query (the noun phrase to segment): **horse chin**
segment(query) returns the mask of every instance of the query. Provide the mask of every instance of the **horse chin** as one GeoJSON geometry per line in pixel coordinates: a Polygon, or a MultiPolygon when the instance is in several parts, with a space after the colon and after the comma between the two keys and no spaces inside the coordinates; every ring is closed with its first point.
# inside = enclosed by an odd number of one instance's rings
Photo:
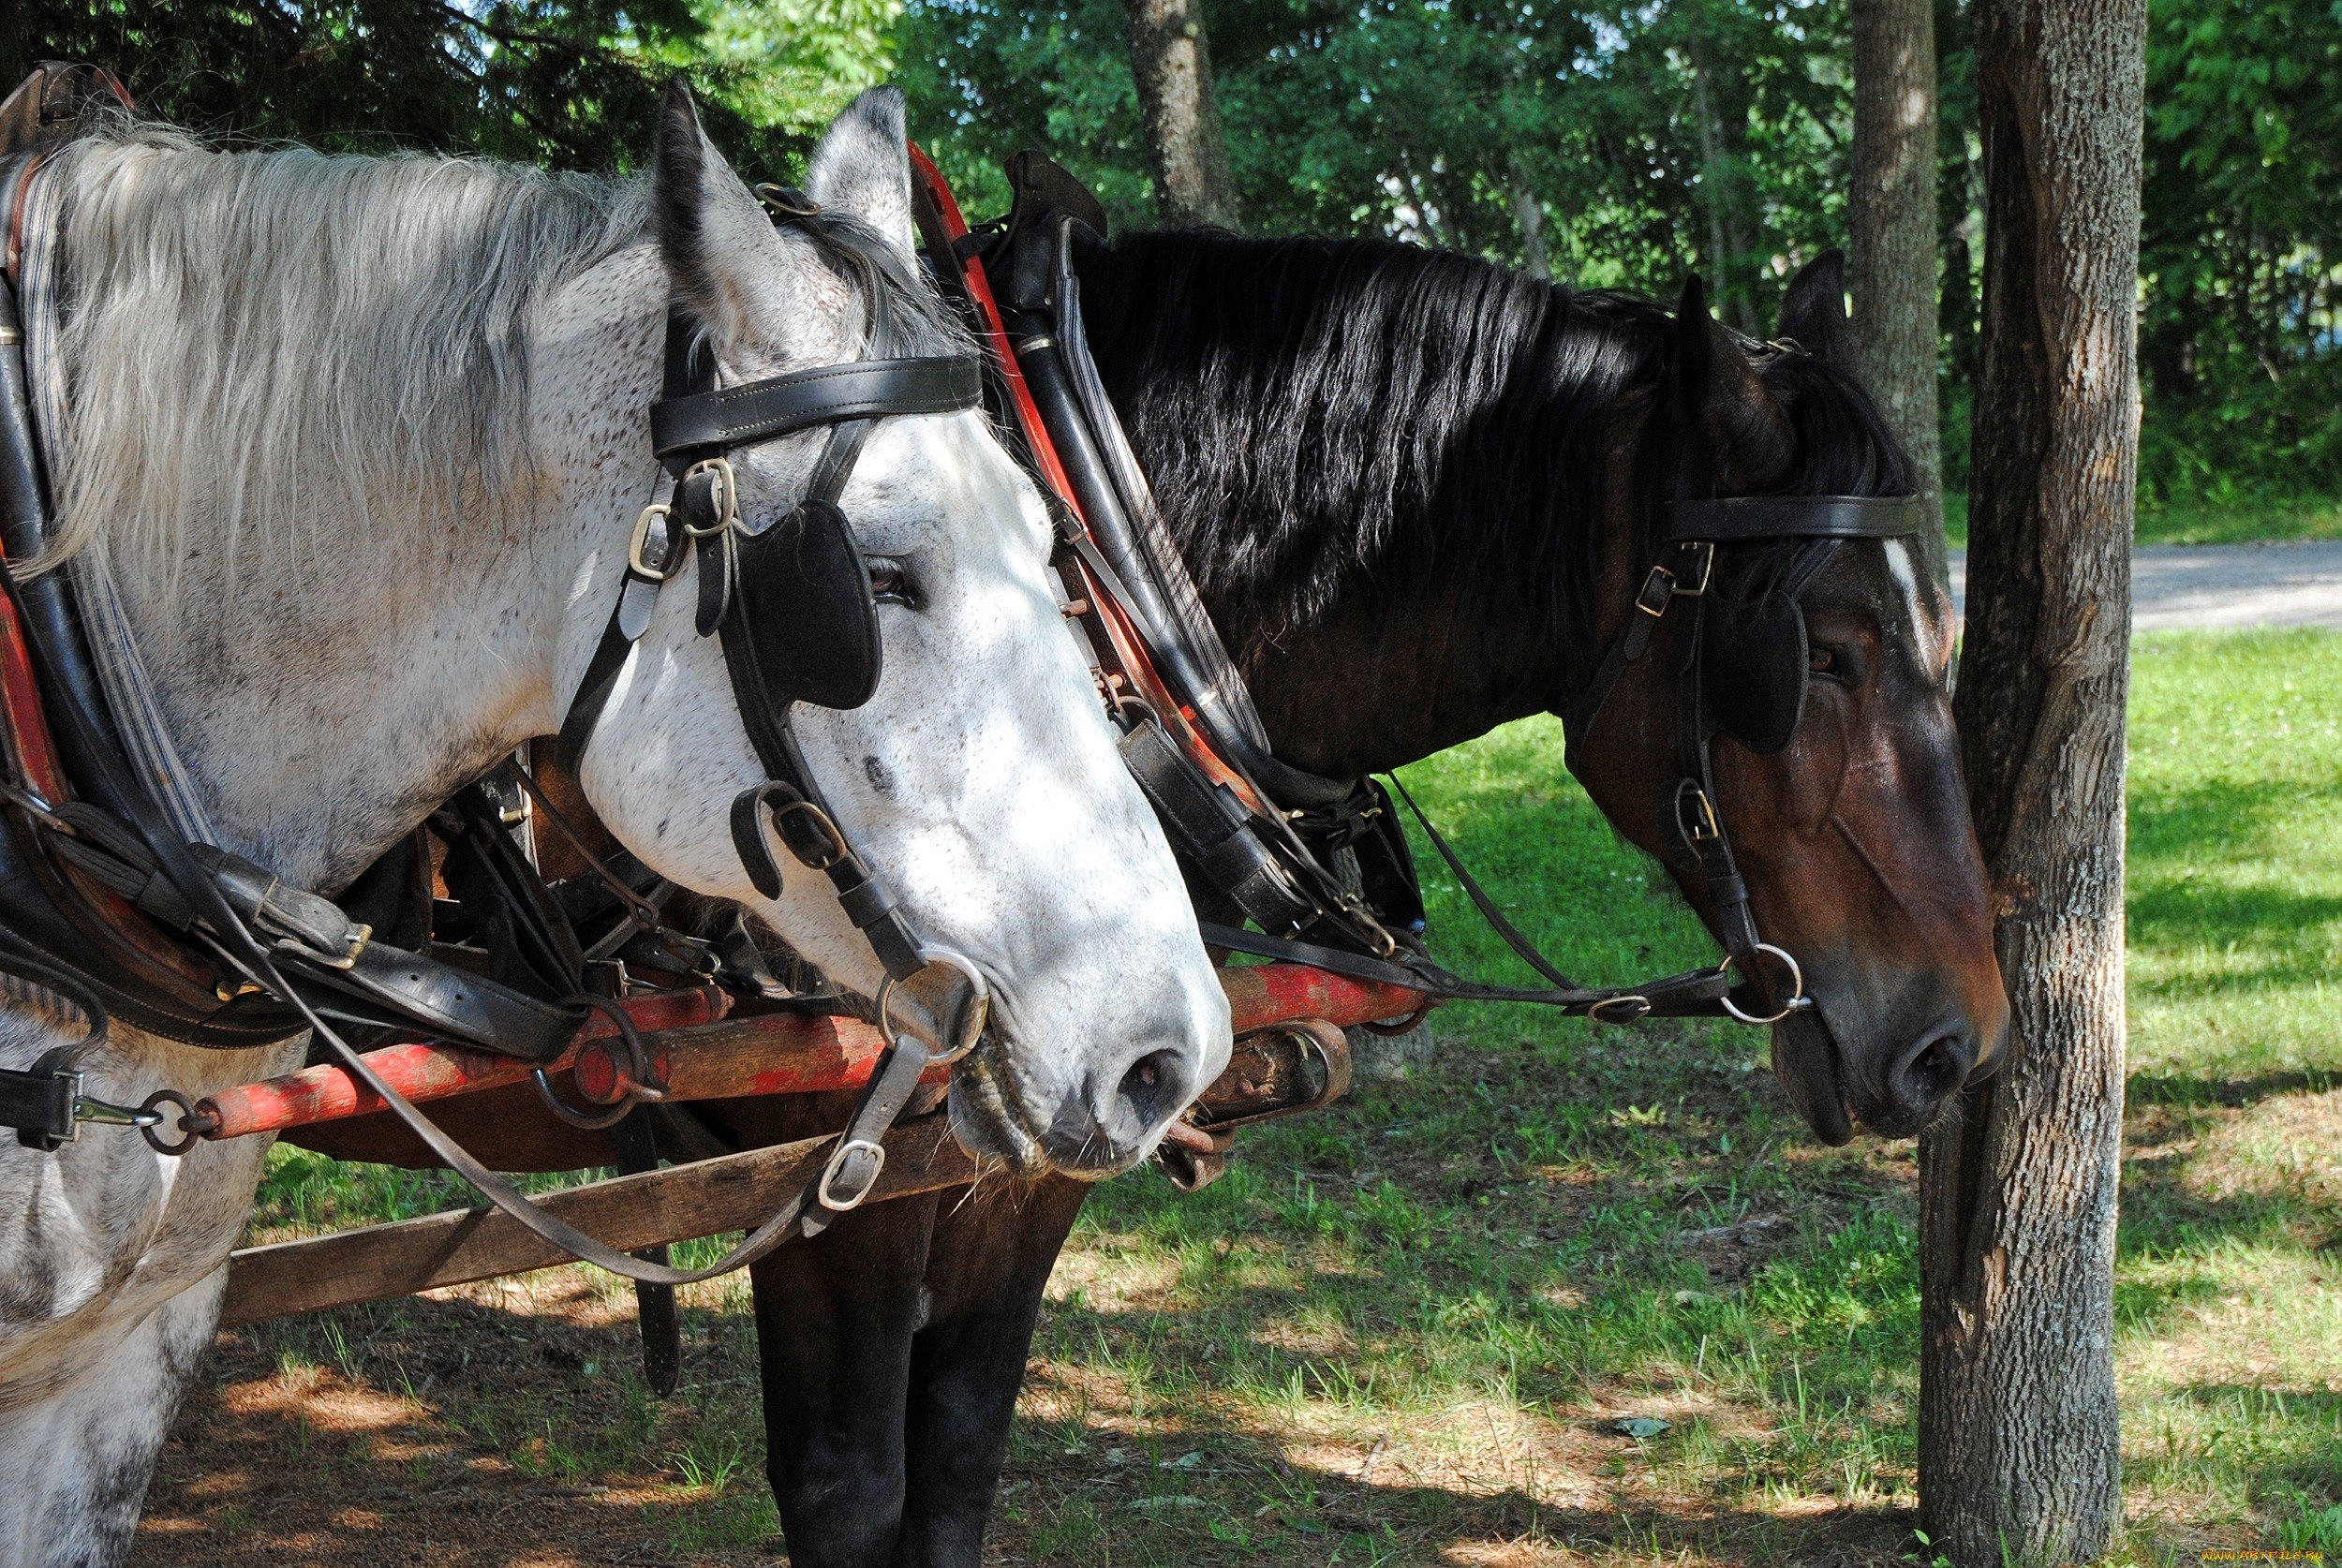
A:
{"type": "Polygon", "coordinates": [[[1851,1141],[1853,1133],[1836,1042],[1816,1009],[1809,1009],[1792,1014],[1773,1028],[1772,1070],[1791,1102],[1820,1143],[1838,1147],[1851,1141]]]}

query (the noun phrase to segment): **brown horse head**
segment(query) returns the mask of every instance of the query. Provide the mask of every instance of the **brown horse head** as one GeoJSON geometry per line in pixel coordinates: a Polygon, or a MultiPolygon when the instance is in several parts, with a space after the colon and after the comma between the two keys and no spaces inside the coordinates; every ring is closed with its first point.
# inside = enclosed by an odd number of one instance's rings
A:
{"type": "MultiPolygon", "coordinates": [[[[1914,1132],[1964,1084],[1994,1067],[2008,1022],[1984,869],[1968,812],[1948,690],[1956,624],[1917,539],[1792,539],[1718,545],[1701,615],[1668,615],[1654,655],[1638,661],[1577,747],[1589,792],[1627,836],[1660,857],[1712,930],[1719,915],[1708,883],[1662,806],[1677,777],[1681,662],[1698,635],[1715,803],[1764,940],[1794,955],[1814,1005],[1773,1025],[1773,1069],[1801,1114],[1824,1142],[1845,1143],[1857,1122],[1886,1136],[1914,1132]]],[[[1678,309],[1668,373],[1653,382],[1644,420],[1619,450],[1602,572],[1606,642],[1635,614],[1634,592],[1653,556],[1652,520],[1673,487],[1684,447],[1702,443],[1716,496],[1896,496],[1912,492],[1911,466],[1845,364],[1840,263],[1833,251],[1796,278],[1774,344],[1747,344],[1713,321],[1695,278],[1678,309]]],[[[1782,988],[1786,966],[1756,988],[1782,988]]]]}

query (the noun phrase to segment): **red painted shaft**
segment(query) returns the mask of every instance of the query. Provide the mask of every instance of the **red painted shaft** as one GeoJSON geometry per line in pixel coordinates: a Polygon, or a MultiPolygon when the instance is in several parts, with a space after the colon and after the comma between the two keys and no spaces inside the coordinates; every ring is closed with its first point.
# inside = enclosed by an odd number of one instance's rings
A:
{"type": "MultiPolygon", "coordinates": [[[[826,1092],[867,1084],[884,1044],[875,1027],[849,1017],[778,1011],[724,1019],[725,998],[711,989],[634,998],[625,1004],[644,1036],[654,1079],[673,1101],[826,1092]]],[[[1427,1001],[1424,994],[1401,986],[1356,981],[1304,966],[1278,964],[1220,970],[1230,1001],[1235,1033],[1240,1036],[1282,1023],[1316,1018],[1340,1027],[1406,1016],[1427,1001]]],[[[224,1091],[200,1102],[220,1118],[212,1138],[230,1137],[363,1115],[386,1108],[339,1067],[320,1067],[224,1091]]],[[[368,1065],[411,1101],[422,1102],[520,1082],[532,1071],[528,1064],[481,1051],[437,1044],[400,1044],[368,1053],[368,1065]]],[[[587,1101],[613,1104],[634,1080],[628,1053],[609,1020],[596,1013],[573,1046],[547,1066],[551,1072],[573,1068],[576,1091],[587,1101]]],[[[938,1067],[929,1077],[942,1082],[950,1070],[938,1067]]]]}
{"type": "MultiPolygon", "coordinates": [[[[205,1136],[218,1139],[363,1115],[387,1109],[383,1101],[339,1066],[319,1066],[270,1080],[221,1091],[199,1102],[199,1109],[218,1117],[218,1127],[205,1136]]],[[[366,1053],[367,1065],[409,1102],[422,1102],[521,1082],[532,1072],[532,1064],[485,1051],[437,1043],[403,1043],[366,1053]]],[[[639,1028],[648,1032],[701,1024],[720,1018],[730,1004],[726,994],[712,987],[640,996],[622,1003],[639,1028]]],[[[580,1032],[579,1041],[546,1066],[556,1070],[568,1066],[586,1044],[616,1032],[613,1022],[597,1011],[580,1032]]]]}
{"type": "MultiPolygon", "coordinates": [[[[849,1017],[774,1013],[743,1016],[645,1041],[652,1074],[667,1100],[679,1102],[781,1094],[815,1093],[857,1087],[867,1081],[885,1044],[875,1027],[849,1017]]],[[[1424,1003],[1424,995],[1402,987],[1358,982],[1299,965],[1274,965],[1221,970],[1230,998],[1234,1031],[1239,1037],[1282,1022],[1316,1019],[1341,1026],[1406,1016],[1424,1003]]],[[[612,1105],[636,1085],[623,1043],[608,1037],[580,1050],[574,1079],[581,1097],[612,1105]]],[[[927,1074],[929,1082],[946,1081],[949,1069],[936,1068],[927,1074]]]]}

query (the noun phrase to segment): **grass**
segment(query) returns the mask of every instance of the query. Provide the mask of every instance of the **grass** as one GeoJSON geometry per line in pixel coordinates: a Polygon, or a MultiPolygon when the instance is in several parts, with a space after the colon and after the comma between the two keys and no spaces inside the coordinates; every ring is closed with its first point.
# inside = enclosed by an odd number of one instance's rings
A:
{"type": "MultiPolygon", "coordinates": [[[[1047,1568],[1149,1564],[1888,1563],[1924,1561],[1912,1536],[1918,1310],[1910,1145],[1813,1146],[1760,1069],[1756,1034],[1708,1024],[1607,1031],[1522,1010],[1453,1008],[1436,1015],[1440,1049],[1321,1117],[1248,1134],[1229,1177],[1189,1199],[1148,1175],[1108,1185],[1091,1203],[1055,1277],[1002,1491],[993,1558],[1047,1568]]],[[[2117,1309],[2130,1527],[2114,1564],[2190,1564],[2210,1546],[2342,1546],[2342,1306],[2332,1249],[2342,1235],[2342,1044],[2335,1028],[2342,925],[2342,635],[2157,633],[2139,642],[2131,727],[2131,1087],[2117,1309]]],[[[251,1330],[232,1348],[198,1450],[151,1499],[153,1561],[250,1561],[274,1530],[250,1491],[202,1491],[213,1442],[268,1444],[262,1476],[334,1467],[345,1487],[405,1464],[415,1501],[384,1505],[350,1557],[450,1533],[444,1488],[493,1468],[509,1503],[595,1561],[632,1541],[658,1561],[758,1562],[777,1525],[763,1490],[746,1298],[736,1284],[687,1293],[687,1387],[674,1402],[650,1400],[634,1374],[624,1296],[578,1270],[251,1330]],[[362,1395],[404,1412],[366,1442],[307,1426],[362,1395]]],[[[1562,775],[1557,725],[1531,721],[1410,770],[1410,783],[1566,967],[1590,976],[1640,973],[1702,960],[1706,939],[1562,775]]],[[[429,1181],[332,1170],[280,1149],[264,1212],[295,1229],[433,1206],[429,1181]]],[[[1445,957],[1479,973],[1509,972],[1445,878],[1429,888],[1445,957]]],[[[308,1543],[289,1561],[344,1561],[308,1543]]]]}
{"type": "MultiPolygon", "coordinates": [[[[2231,544],[2290,540],[2342,540],[2342,500],[2309,497],[2291,500],[2245,504],[2178,502],[2142,507],[2136,521],[2136,540],[2142,545],[2231,544]]],[[[1944,496],[1947,531],[1952,548],[1965,548],[1969,496],[1952,491],[1944,496]]]]}

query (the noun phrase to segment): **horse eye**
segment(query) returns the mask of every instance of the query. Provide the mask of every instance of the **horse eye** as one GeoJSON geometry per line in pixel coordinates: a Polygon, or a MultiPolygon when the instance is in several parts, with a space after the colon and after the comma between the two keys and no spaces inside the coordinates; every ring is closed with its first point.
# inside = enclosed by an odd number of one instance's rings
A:
{"type": "Polygon", "coordinates": [[[873,556],[867,559],[867,575],[873,598],[878,602],[897,604],[915,609],[916,599],[908,571],[901,561],[873,556]]]}
{"type": "Polygon", "coordinates": [[[1809,647],[1808,661],[1809,674],[1830,678],[1840,678],[1843,661],[1836,650],[1822,644],[1809,647]]]}

